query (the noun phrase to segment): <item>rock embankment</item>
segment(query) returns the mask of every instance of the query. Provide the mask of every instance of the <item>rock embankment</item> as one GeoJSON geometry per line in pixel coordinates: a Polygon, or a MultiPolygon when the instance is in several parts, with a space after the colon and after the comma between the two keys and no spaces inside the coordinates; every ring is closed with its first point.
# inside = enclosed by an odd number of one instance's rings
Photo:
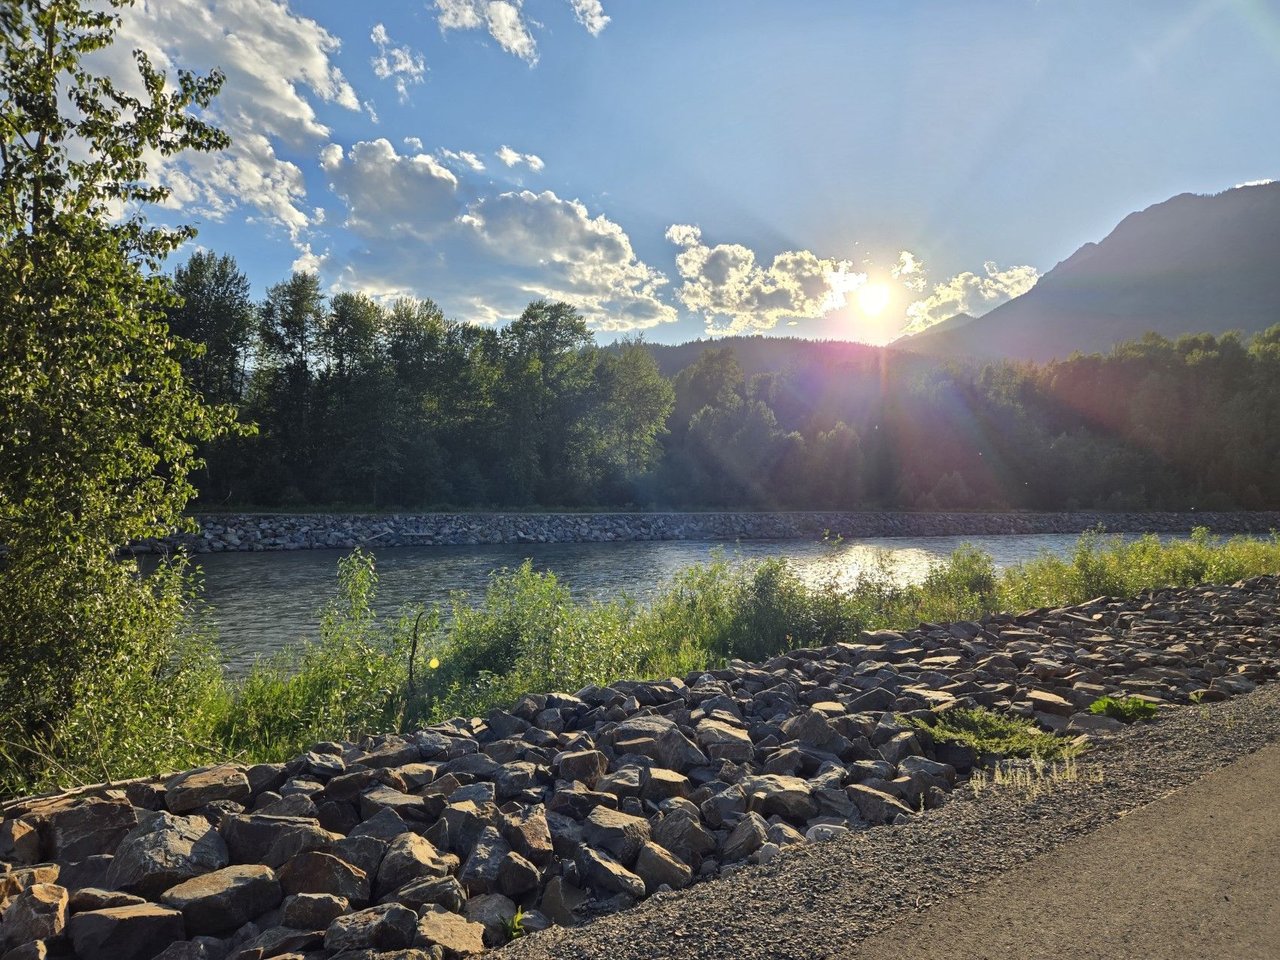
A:
{"type": "Polygon", "coordinates": [[[286,764],[225,765],[117,787],[9,804],[0,823],[0,956],[127,960],[354,956],[400,960],[463,956],[500,944],[518,928],[527,932],[630,906],[641,898],[773,859],[787,846],[907,820],[946,802],[954,785],[981,758],[908,722],[964,705],[1023,714],[1065,737],[1105,737],[1118,724],[1086,712],[1101,694],[1141,696],[1161,706],[1213,701],[1251,690],[1280,671],[1280,577],[1260,577],[1231,586],[1159,591],[1126,601],[1099,599],[1080,606],[861,635],[858,642],[794,652],[757,665],[741,663],[690,677],[524,697],[508,711],[442,724],[414,734],[318,745],[286,764]]]}
{"type": "Polygon", "coordinates": [[[706,513],[489,514],[349,515],[223,515],[198,518],[201,532],[135,543],[135,553],[168,552],[179,546],[196,553],[214,552],[351,548],[356,546],[449,545],[517,543],[622,542],[665,540],[814,539],[827,534],[858,538],[1075,533],[1101,526],[1112,532],[1154,532],[1183,533],[1202,525],[1219,534],[1263,533],[1280,528],[1280,513],[907,513],[885,512],[710,512],[706,513]]]}

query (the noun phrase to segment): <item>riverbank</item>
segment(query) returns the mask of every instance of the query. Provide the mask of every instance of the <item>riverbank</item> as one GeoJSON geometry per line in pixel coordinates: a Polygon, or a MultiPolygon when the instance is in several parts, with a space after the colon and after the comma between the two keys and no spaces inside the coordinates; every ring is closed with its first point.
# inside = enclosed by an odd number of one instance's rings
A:
{"type": "Polygon", "coordinates": [[[201,532],[139,542],[133,549],[139,553],[166,553],[180,547],[194,553],[323,549],[351,549],[357,546],[458,545],[519,543],[630,542],[661,540],[717,540],[818,539],[826,535],[854,538],[1006,535],[1027,534],[1073,534],[1103,526],[1109,532],[1185,533],[1196,527],[1207,527],[1216,534],[1266,533],[1280,528],[1280,512],[1140,512],[984,513],[954,512],[914,513],[873,511],[851,512],[564,513],[439,513],[388,515],[332,514],[246,514],[197,517],[201,532]]]}
{"type": "MultiPolygon", "coordinates": [[[[416,948],[455,957],[500,944],[518,927],[526,932],[631,907],[640,899],[707,880],[695,903],[720,902],[720,883],[738,888],[796,862],[784,849],[834,839],[847,869],[851,842],[884,840],[882,825],[927,840],[934,808],[949,807],[983,755],[943,734],[947,715],[977,707],[1032,721],[1062,744],[1132,742],[1141,735],[1087,709],[1103,696],[1140,697],[1180,731],[1175,742],[1207,740],[1212,704],[1252,690],[1280,673],[1280,577],[1260,576],[1231,585],[1149,591],[1133,597],[900,630],[863,632],[855,643],[841,643],[676,678],[521,697],[510,709],[438,724],[414,734],[322,743],[286,763],[215,767],[76,795],[7,805],[0,825],[1,897],[13,897],[0,928],[7,945],[70,940],[80,960],[148,960],[171,942],[206,939],[203,955],[258,957],[291,950],[332,957],[344,950],[416,948]]],[[[709,924],[723,929],[727,914],[698,915],[687,924],[626,941],[626,955],[660,956],[694,930],[700,951],[709,924]]],[[[1075,761],[1057,768],[1003,767],[1039,794],[1081,783],[1075,761]]],[[[814,916],[814,878],[769,897],[783,926],[814,916]]],[[[531,940],[526,948],[559,956],[603,956],[556,933],[531,940]]],[[[882,860],[876,873],[894,877],[892,860],[882,860]]],[[[1249,731],[1231,730],[1231,743],[1245,742],[1249,731]]],[[[593,923],[584,942],[606,931],[593,923]]]]}

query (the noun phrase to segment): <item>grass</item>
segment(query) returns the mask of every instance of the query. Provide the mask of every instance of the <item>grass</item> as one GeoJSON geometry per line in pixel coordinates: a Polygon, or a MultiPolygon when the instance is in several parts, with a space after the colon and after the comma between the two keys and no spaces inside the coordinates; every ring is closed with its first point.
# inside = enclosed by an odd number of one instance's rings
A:
{"type": "Polygon", "coordinates": [[[991,789],[995,789],[1010,793],[1020,802],[1029,803],[1051,793],[1063,785],[1079,781],[1083,775],[1092,783],[1103,783],[1104,772],[1101,766],[1092,765],[1082,768],[1075,757],[1068,757],[1060,761],[1050,762],[1040,758],[1018,761],[997,763],[991,770],[975,770],[968,784],[975,797],[991,789]]]}
{"type": "Polygon", "coordinates": [[[1149,721],[1155,719],[1158,709],[1155,704],[1138,697],[1121,698],[1103,695],[1090,705],[1089,712],[1095,715],[1102,715],[1120,720],[1125,723],[1131,723],[1139,721],[1149,721]]]}
{"type": "Polygon", "coordinates": [[[1041,731],[1035,724],[1021,718],[980,708],[948,710],[935,716],[932,721],[912,717],[906,719],[909,724],[929,731],[935,741],[958,744],[971,748],[979,758],[987,755],[1003,758],[1031,758],[1044,762],[1067,761],[1080,751],[1063,739],[1041,731]]]}
{"type": "MultiPolygon", "coordinates": [[[[259,663],[243,679],[229,680],[218,670],[213,639],[202,625],[199,600],[189,599],[187,620],[163,644],[150,637],[108,675],[90,678],[68,717],[37,736],[0,740],[0,795],[177,769],[228,758],[249,762],[284,760],[317,741],[408,729],[442,718],[479,715],[530,692],[570,691],[615,680],[681,676],[739,659],[757,662],[788,650],[856,639],[860,631],[980,617],[991,612],[1073,604],[1101,596],[1128,596],[1156,587],[1231,581],[1280,570],[1280,539],[1214,538],[1201,529],[1188,540],[1163,543],[1154,535],[1130,541],[1086,533],[1066,558],[1046,554],[998,574],[989,555],[964,546],[930,570],[922,584],[900,585],[885,559],[849,585],[804,583],[785,559],[735,564],[723,556],[681,572],[647,605],[626,598],[605,603],[575,600],[554,575],[525,566],[495,574],[479,603],[455,594],[447,610],[407,607],[389,620],[374,616],[377,579],[371,556],[358,551],[340,561],[337,594],[325,610],[319,641],[259,663]]],[[[1059,743],[1008,717],[958,711],[935,722],[932,733],[990,752],[1052,763],[1059,743]]]]}

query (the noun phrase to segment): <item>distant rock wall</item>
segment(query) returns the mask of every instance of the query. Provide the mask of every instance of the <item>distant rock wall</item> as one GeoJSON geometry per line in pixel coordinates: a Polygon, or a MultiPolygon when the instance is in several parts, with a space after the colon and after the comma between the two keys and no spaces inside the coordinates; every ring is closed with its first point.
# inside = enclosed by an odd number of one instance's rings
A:
{"type": "Polygon", "coordinates": [[[1280,528],[1280,513],[1115,513],[1093,512],[1047,513],[743,512],[700,513],[530,513],[363,515],[345,514],[287,515],[220,515],[199,518],[201,533],[137,543],[136,553],[167,552],[180,545],[194,552],[287,550],[430,544],[470,544],[819,538],[826,532],[848,538],[1074,533],[1100,526],[1112,532],[1186,532],[1199,525],[1218,533],[1263,533],[1280,528]]]}

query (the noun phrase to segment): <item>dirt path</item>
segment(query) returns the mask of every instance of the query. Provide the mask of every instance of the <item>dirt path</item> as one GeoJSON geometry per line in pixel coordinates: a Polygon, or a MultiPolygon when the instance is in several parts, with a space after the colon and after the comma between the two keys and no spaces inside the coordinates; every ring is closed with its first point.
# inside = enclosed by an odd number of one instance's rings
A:
{"type": "Polygon", "coordinates": [[[1114,822],[883,931],[849,953],[850,960],[929,960],[962,957],[972,960],[1063,960],[1138,957],[1148,960],[1196,958],[1266,960],[1280,955],[1280,746],[1271,745],[1114,822]]]}

